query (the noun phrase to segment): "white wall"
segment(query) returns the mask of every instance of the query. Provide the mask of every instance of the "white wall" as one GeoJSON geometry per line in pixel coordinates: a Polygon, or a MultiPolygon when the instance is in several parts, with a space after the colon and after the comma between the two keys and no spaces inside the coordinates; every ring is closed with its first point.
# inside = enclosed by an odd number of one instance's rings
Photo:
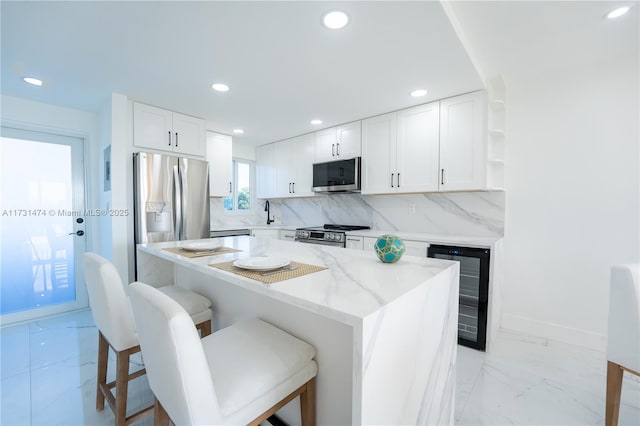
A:
{"type": "Polygon", "coordinates": [[[507,80],[508,121],[507,126],[505,230],[505,254],[506,274],[503,292],[503,327],[599,349],[604,349],[608,308],[609,272],[612,264],[640,261],[639,156],[639,103],[638,64],[630,60],[625,63],[602,63],[567,74],[507,80]]]}

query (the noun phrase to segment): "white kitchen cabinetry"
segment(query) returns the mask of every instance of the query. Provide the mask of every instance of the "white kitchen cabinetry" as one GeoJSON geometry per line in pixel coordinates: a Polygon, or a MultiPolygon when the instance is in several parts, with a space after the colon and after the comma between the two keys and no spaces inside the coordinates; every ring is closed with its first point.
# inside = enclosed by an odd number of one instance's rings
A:
{"type": "Polygon", "coordinates": [[[441,191],[473,190],[486,189],[486,160],[487,156],[485,138],[485,91],[478,91],[440,101],[440,168],[439,187],[441,191]]]}
{"type": "Polygon", "coordinates": [[[357,157],[361,155],[361,121],[354,122],[322,130],[315,133],[315,163],[325,162],[342,159],[347,159],[357,157]]]}
{"type": "Polygon", "coordinates": [[[143,104],[133,102],[133,119],[134,145],[138,147],[203,157],[205,156],[205,122],[201,119],[143,104]]]}
{"type": "Polygon", "coordinates": [[[226,197],[231,195],[232,189],[232,137],[214,132],[207,132],[207,159],[209,163],[210,174],[209,175],[209,191],[210,197],[226,197]]]}
{"type": "Polygon", "coordinates": [[[364,237],[358,236],[354,236],[346,235],[346,242],[345,247],[348,249],[354,249],[361,250],[363,249],[363,245],[364,237]]]}
{"type": "Polygon", "coordinates": [[[279,237],[279,230],[275,229],[253,229],[255,230],[251,230],[251,236],[253,237],[257,237],[271,239],[278,239],[279,237]]]}
{"type": "Polygon", "coordinates": [[[274,197],[276,193],[275,186],[276,186],[275,177],[276,176],[275,169],[274,144],[268,144],[256,147],[256,198],[262,199],[274,197]]]}
{"type": "Polygon", "coordinates": [[[368,119],[362,121],[362,153],[363,157],[362,194],[426,192],[438,190],[439,123],[439,103],[435,102],[368,119]]]}
{"type": "Polygon", "coordinates": [[[274,143],[275,185],[275,192],[274,197],[286,198],[297,197],[309,197],[315,195],[312,189],[312,165],[314,161],[314,147],[315,137],[313,133],[274,143]]]}
{"type": "Polygon", "coordinates": [[[295,241],[295,230],[287,230],[283,229],[279,231],[279,239],[282,240],[291,241],[291,242],[295,241]]]}
{"type": "Polygon", "coordinates": [[[366,251],[375,251],[374,247],[377,240],[377,238],[373,237],[364,237],[363,240],[363,250],[366,251]]]}

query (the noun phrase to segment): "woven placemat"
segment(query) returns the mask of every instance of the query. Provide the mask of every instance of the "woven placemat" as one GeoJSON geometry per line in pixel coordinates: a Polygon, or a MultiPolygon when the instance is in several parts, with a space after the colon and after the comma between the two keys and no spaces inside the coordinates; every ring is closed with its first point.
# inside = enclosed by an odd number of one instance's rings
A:
{"type": "Polygon", "coordinates": [[[267,284],[271,284],[282,281],[302,276],[327,269],[326,267],[292,261],[291,260],[290,266],[295,269],[271,273],[267,272],[253,271],[243,269],[233,266],[234,261],[211,264],[209,266],[237,274],[242,276],[260,281],[267,284]]]}
{"type": "Polygon", "coordinates": [[[163,250],[189,258],[193,258],[218,255],[243,251],[237,249],[226,247],[221,247],[215,250],[197,252],[185,250],[181,248],[178,247],[174,248],[164,248],[163,250]]]}

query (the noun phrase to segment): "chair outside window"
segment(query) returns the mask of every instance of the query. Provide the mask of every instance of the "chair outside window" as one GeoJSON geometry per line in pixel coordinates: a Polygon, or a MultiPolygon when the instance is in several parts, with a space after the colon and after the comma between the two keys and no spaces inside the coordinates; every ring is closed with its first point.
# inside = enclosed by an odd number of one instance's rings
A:
{"type": "Polygon", "coordinates": [[[624,372],[640,376],[640,265],[635,263],[630,265],[618,265],[613,267],[611,273],[610,301],[609,308],[607,348],[607,359],[606,414],[605,422],[606,426],[614,426],[618,424],[618,419],[624,372]]]}
{"type": "Polygon", "coordinates": [[[176,425],[258,425],[296,397],[300,397],[302,426],[315,425],[315,379],[317,368],[314,358],[315,350],[312,346],[259,319],[239,322],[200,340],[187,314],[179,305],[151,286],[137,282],[130,285],[132,305],[150,385],[155,397],[155,425],[167,424],[170,418],[176,425]]]}
{"type": "MultiPolygon", "coordinates": [[[[130,303],[117,270],[111,262],[93,253],[84,253],[83,261],[89,299],[94,320],[99,332],[96,410],[102,411],[106,399],[115,416],[115,424],[119,426],[131,423],[152,412],[152,405],[128,416],[126,404],[128,391],[128,382],[145,374],[145,368],[129,375],[129,366],[130,356],[140,351],[139,343],[130,303]],[[107,384],[108,354],[110,346],[116,354],[116,380],[107,384]],[[115,387],[115,397],[110,390],[115,387]]],[[[205,336],[211,334],[211,303],[207,298],[176,286],[166,286],[158,289],[181,306],[188,312],[187,317],[205,336]]]]}

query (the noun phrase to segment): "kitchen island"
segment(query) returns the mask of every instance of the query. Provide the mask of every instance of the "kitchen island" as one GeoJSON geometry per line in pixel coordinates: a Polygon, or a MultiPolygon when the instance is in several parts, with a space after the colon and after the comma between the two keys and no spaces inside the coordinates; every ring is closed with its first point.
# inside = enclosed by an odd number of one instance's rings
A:
{"type": "MultiPolygon", "coordinates": [[[[310,343],[316,348],[318,369],[316,396],[316,415],[318,425],[387,424],[453,424],[458,306],[459,267],[457,262],[410,256],[404,256],[397,264],[383,264],[373,253],[316,245],[241,236],[207,240],[241,251],[210,256],[189,258],[163,249],[182,246],[185,242],[142,244],[137,247],[138,280],[156,286],[175,283],[210,298],[213,304],[215,330],[247,318],[258,317],[310,343]],[[321,271],[268,285],[209,265],[250,257],[267,255],[280,256],[296,261],[328,268],[321,271]]],[[[277,413],[290,424],[300,424],[297,398],[277,413]]]]}

